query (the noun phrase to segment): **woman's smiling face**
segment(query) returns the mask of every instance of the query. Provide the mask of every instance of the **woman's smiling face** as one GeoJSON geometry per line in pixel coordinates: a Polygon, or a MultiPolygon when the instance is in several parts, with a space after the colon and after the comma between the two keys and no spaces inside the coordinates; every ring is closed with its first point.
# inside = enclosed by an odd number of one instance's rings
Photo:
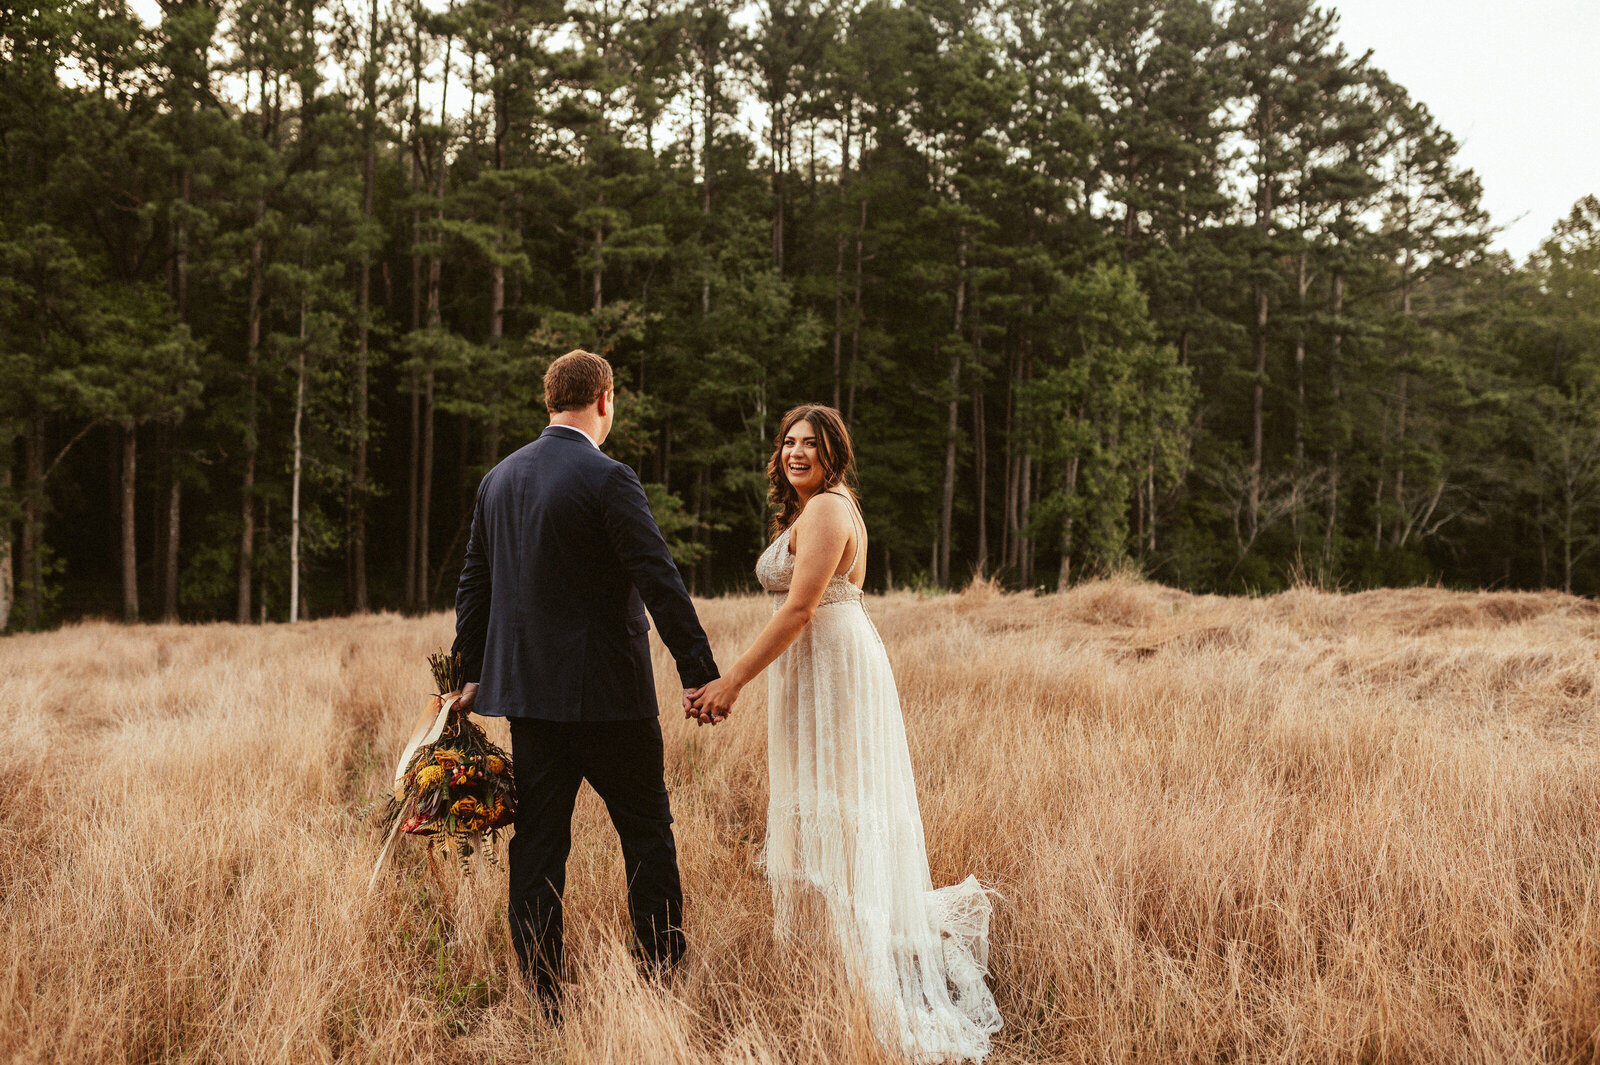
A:
{"type": "Polygon", "coordinates": [[[795,422],[786,433],[782,442],[780,456],[786,478],[802,499],[807,499],[819,490],[825,477],[818,435],[810,420],[801,419],[795,422]]]}

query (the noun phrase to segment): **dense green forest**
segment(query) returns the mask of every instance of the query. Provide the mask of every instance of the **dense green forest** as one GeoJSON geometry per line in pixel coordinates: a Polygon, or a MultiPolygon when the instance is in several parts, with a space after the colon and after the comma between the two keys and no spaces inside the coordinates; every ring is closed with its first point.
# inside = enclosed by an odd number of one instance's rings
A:
{"type": "Polygon", "coordinates": [[[1350,588],[1419,582],[1600,591],[1600,200],[1585,198],[1525,264],[1493,252],[1476,180],[1424,104],[1335,39],[1337,12],[1304,0],[772,0],[759,4],[670,0],[172,0],[148,23],[117,2],[36,1],[0,15],[0,627],[34,628],[81,615],[256,621],[356,610],[437,608],[451,602],[478,477],[544,425],[538,380],[549,358],[577,345],[606,353],[618,370],[621,414],[608,451],[637,467],[683,570],[701,594],[748,586],[764,536],[764,461],[781,411],[803,400],[837,404],[856,432],[875,586],[960,586],[977,574],[1033,589],[1127,568],[1188,589],[1259,592],[1303,580],[1350,588]]]}

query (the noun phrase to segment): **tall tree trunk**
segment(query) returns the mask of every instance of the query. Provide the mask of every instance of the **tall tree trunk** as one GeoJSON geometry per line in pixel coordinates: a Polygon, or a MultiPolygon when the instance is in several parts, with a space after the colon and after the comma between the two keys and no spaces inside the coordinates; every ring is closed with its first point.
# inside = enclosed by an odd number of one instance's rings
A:
{"type": "Polygon", "coordinates": [[[410,369],[409,407],[410,421],[408,480],[408,498],[405,597],[406,608],[410,610],[417,609],[417,578],[419,487],[419,475],[421,463],[421,372],[414,363],[410,369]]]}
{"type": "Polygon", "coordinates": [[[832,355],[832,406],[837,410],[842,410],[842,331],[844,246],[845,242],[844,234],[842,230],[836,234],[836,256],[834,278],[832,355]]]}
{"type": "MultiPolygon", "coordinates": [[[[710,532],[705,516],[709,486],[709,471],[705,465],[701,465],[697,475],[694,489],[695,507],[692,543],[696,545],[708,542],[710,532]]],[[[691,570],[691,594],[699,594],[699,590],[704,582],[709,562],[709,551],[696,560],[691,570]]]]}
{"type": "Polygon", "coordinates": [[[977,301],[977,291],[974,283],[974,304],[971,315],[971,363],[974,373],[972,388],[974,459],[976,485],[977,533],[976,574],[984,578],[988,573],[989,553],[987,518],[987,448],[985,414],[985,402],[982,369],[982,329],[980,306],[977,301]]]}
{"type": "Polygon", "coordinates": [[[1247,547],[1255,543],[1259,530],[1264,459],[1264,398],[1267,356],[1267,327],[1269,319],[1270,296],[1264,275],[1273,261],[1270,240],[1274,215],[1271,143],[1275,127],[1273,103],[1257,100],[1256,122],[1261,154],[1255,202],[1256,216],[1254,223],[1259,246],[1255,252],[1257,271],[1253,284],[1255,326],[1253,334],[1254,376],[1252,387],[1251,432],[1251,454],[1247,493],[1247,547]]]}
{"type": "Polygon", "coordinates": [[[1569,459],[1563,484],[1563,535],[1563,589],[1566,594],[1572,594],[1572,582],[1574,558],[1573,553],[1573,542],[1575,537],[1574,520],[1577,503],[1574,481],[1572,474],[1569,455],[1569,459]]]}
{"type": "MultiPolygon", "coordinates": [[[[419,474],[421,462],[421,374],[414,354],[409,373],[410,426],[409,445],[406,567],[404,596],[407,609],[415,611],[419,606],[418,556],[419,474]]],[[[412,217],[411,294],[411,331],[414,336],[422,329],[422,257],[417,248],[423,237],[421,197],[423,185],[422,160],[423,144],[420,131],[421,66],[413,71],[414,85],[411,166],[412,217]]]]}
{"type": "MultiPolygon", "coordinates": [[[[1064,521],[1060,543],[1061,555],[1058,574],[1058,592],[1068,591],[1071,571],[1070,557],[1073,541],[1074,522],[1070,514],[1064,521]]],[[[1069,497],[1075,493],[1080,467],[1079,458],[1075,455],[1068,463],[1062,491],[1069,497]]],[[[1079,418],[1082,421],[1083,413],[1080,409],[1079,418]]]]}
{"type": "MultiPolygon", "coordinates": [[[[363,244],[360,261],[354,453],[350,534],[351,605],[356,614],[369,611],[369,597],[366,551],[366,534],[369,425],[369,388],[371,304],[371,250],[363,244]]],[[[379,27],[379,9],[377,0],[372,0],[369,7],[367,52],[363,69],[364,124],[363,137],[363,219],[370,226],[373,217],[375,196],[377,39],[379,27]]]]}
{"type": "MultiPolygon", "coordinates": [[[[1016,412],[1018,394],[1017,383],[1021,358],[1021,341],[1012,346],[1007,373],[1005,415],[1003,428],[1005,471],[1002,534],[1000,557],[1002,568],[1014,569],[1016,562],[1018,503],[1019,494],[1017,480],[1020,456],[1017,439],[1018,427],[1016,412]]],[[[1026,305],[1022,313],[1024,321],[1029,316],[1026,305]]]]}
{"type": "Polygon", "coordinates": [[[973,429],[975,450],[974,461],[976,477],[977,531],[978,532],[976,571],[979,576],[985,576],[988,570],[989,554],[987,515],[987,458],[984,396],[982,386],[975,384],[973,394],[973,429]]]}
{"type": "Polygon", "coordinates": [[[773,137],[772,150],[772,184],[773,210],[771,239],[774,269],[779,277],[784,276],[784,222],[785,176],[783,147],[785,138],[784,117],[781,107],[774,103],[771,112],[773,137]]]}
{"type": "Polygon", "coordinates": [[[1296,326],[1295,364],[1296,384],[1296,404],[1294,434],[1294,451],[1297,476],[1304,465],[1307,414],[1306,399],[1306,386],[1304,370],[1306,351],[1306,332],[1305,323],[1307,291],[1311,281],[1307,266],[1307,253],[1303,249],[1298,259],[1297,285],[1298,305],[1298,320],[1296,326]]]}
{"type": "Polygon", "coordinates": [[[256,214],[257,235],[252,244],[248,312],[246,403],[244,435],[244,458],[241,491],[242,497],[242,519],[236,621],[247,625],[251,619],[251,608],[255,538],[255,478],[259,431],[257,401],[264,279],[263,268],[263,240],[259,232],[265,221],[265,198],[258,200],[256,214]]]}
{"type": "MultiPolygon", "coordinates": [[[[1330,409],[1336,413],[1342,410],[1342,380],[1341,363],[1344,328],[1342,320],[1345,282],[1342,271],[1335,270],[1332,280],[1332,307],[1333,331],[1330,340],[1329,363],[1330,389],[1330,409]]],[[[1326,506],[1323,555],[1324,567],[1331,567],[1338,526],[1341,459],[1341,440],[1337,428],[1332,435],[1332,445],[1329,452],[1329,488],[1326,506]]]]}
{"type": "Polygon", "coordinates": [[[1032,454],[1025,450],[1019,463],[1019,530],[1017,540],[1017,553],[1020,585],[1025,588],[1031,587],[1033,579],[1033,542],[1026,532],[1031,506],[1033,475],[1032,454]]]}
{"type": "Polygon", "coordinates": [[[1374,493],[1372,512],[1374,517],[1374,529],[1373,546],[1375,552],[1381,549],[1383,542],[1384,516],[1382,508],[1383,504],[1383,495],[1387,474],[1380,456],[1374,493]]]}
{"type": "MultiPolygon", "coordinates": [[[[505,266],[498,258],[491,265],[488,346],[496,360],[500,357],[504,334],[505,296],[505,266]]],[[[494,164],[497,174],[503,174],[506,169],[505,143],[509,132],[509,117],[507,113],[509,93],[497,87],[495,102],[494,164]]],[[[495,384],[491,398],[491,410],[485,443],[486,465],[493,466],[498,460],[501,431],[500,405],[502,397],[499,387],[495,384]]],[[[506,205],[502,184],[497,184],[495,196],[495,241],[497,253],[506,234],[506,205]]]]}
{"type": "Polygon", "coordinates": [[[1153,556],[1156,550],[1157,542],[1156,536],[1157,524],[1156,487],[1154,476],[1155,463],[1153,457],[1147,462],[1146,475],[1149,504],[1147,541],[1146,545],[1148,556],[1153,556]]]}
{"type": "MultiPolygon", "coordinates": [[[[8,630],[15,599],[15,585],[13,555],[13,538],[12,523],[8,520],[0,524],[0,634],[8,630]]],[[[9,495],[13,484],[12,460],[8,446],[6,454],[0,457],[0,495],[9,495]]]]}
{"type": "Polygon", "coordinates": [[[1253,337],[1254,359],[1254,377],[1252,386],[1251,431],[1251,455],[1248,483],[1247,524],[1247,544],[1253,545],[1258,535],[1264,458],[1264,390],[1267,350],[1266,329],[1269,311],[1269,296],[1264,283],[1258,279],[1255,283],[1255,328],[1253,337]]]}
{"type": "MultiPolygon", "coordinates": [[[[1029,588],[1032,582],[1032,542],[1027,534],[1027,525],[1030,519],[1033,473],[1031,445],[1025,441],[1018,459],[1015,541],[1015,553],[1020,587],[1029,588]]],[[[1033,337],[1031,327],[1024,334],[1019,360],[1017,388],[1020,394],[1025,391],[1031,378],[1033,337]]],[[[1031,304],[1028,311],[1031,317],[1031,304]]]]}
{"type": "MultiPolygon", "coordinates": [[[[593,243],[594,267],[592,281],[592,307],[595,312],[599,312],[603,306],[603,264],[604,236],[602,227],[598,222],[594,227],[593,243]]],[[[597,197],[597,205],[603,201],[603,194],[597,197]]]]}
{"type": "Polygon", "coordinates": [[[1143,478],[1141,478],[1137,488],[1134,500],[1134,542],[1142,547],[1145,535],[1146,523],[1146,502],[1143,478]]]}
{"type": "Polygon", "coordinates": [[[290,533],[290,565],[289,620],[292,624],[299,620],[300,595],[300,503],[303,456],[302,430],[306,384],[307,303],[303,295],[300,307],[300,325],[297,363],[296,392],[292,434],[292,463],[290,533]]]}
{"type": "MultiPolygon", "coordinates": [[[[840,182],[838,187],[839,227],[836,236],[834,281],[832,359],[832,406],[841,411],[842,385],[842,341],[843,277],[845,250],[844,214],[846,205],[846,191],[849,184],[850,152],[852,122],[854,110],[852,105],[848,110],[841,144],[842,154],[840,182]]],[[[813,195],[815,195],[815,182],[813,178],[813,195]]],[[[813,175],[815,169],[813,153],[813,175]]]]}
{"type": "Polygon", "coordinates": [[[175,464],[170,482],[168,498],[167,527],[163,611],[163,622],[175,624],[178,620],[178,581],[180,562],[180,530],[182,481],[175,464]]]}
{"type": "Polygon", "coordinates": [[[135,512],[136,462],[137,454],[135,425],[130,421],[122,426],[121,500],[122,506],[121,549],[124,621],[132,623],[139,621],[135,512]]]}
{"type": "Polygon", "coordinates": [[[1310,279],[1307,262],[1308,254],[1303,248],[1298,258],[1296,283],[1297,297],[1297,318],[1295,328],[1295,371],[1296,397],[1294,435],[1294,474],[1296,481],[1296,498],[1291,517],[1296,543],[1296,558],[1300,557],[1302,516],[1299,489],[1305,474],[1305,442],[1307,417],[1305,372],[1306,340],[1306,300],[1310,279]]]}
{"type": "MultiPolygon", "coordinates": [[[[428,606],[428,582],[430,563],[431,503],[435,455],[435,369],[431,347],[422,371],[422,426],[421,459],[418,491],[416,580],[417,608],[425,611],[428,606]]],[[[430,337],[436,337],[442,329],[441,305],[442,260],[437,250],[442,235],[446,178],[447,143],[441,136],[436,173],[434,220],[431,242],[435,250],[430,253],[428,266],[427,317],[426,329],[430,337]]],[[[448,62],[453,42],[452,38],[447,40],[444,88],[448,90],[448,62]]],[[[445,96],[441,94],[441,111],[443,115],[445,96]]]]}
{"type": "Polygon", "coordinates": [[[430,560],[431,495],[433,478],[435,439],[435,379],[434,370],[431,364],[423,370],[422,407],[421,415],[422,427],[421,456],[418,499],[417,558],[416,584],[417,596],[416,609],[423,610],[427,608],[427,583],[430,560]]]}
{"type": "Polygon", "coordinates": [[[1397,547],[1402,547],[1407,516],[1404,498],[1405,472],[1405,456],[1407,427],[1409,375],[1403,367],[1397,375],[1396,390],[1396,412],[1393,491],[1392,496],[1395,512],[1390,535],[1391,545],[1397,547]]]}
{"type": "MultiPolygon", "coordinates": [[[[489,337],[489,350],[499,358],[503,347],[504,307],[504,267],[496,266],[491,291],[492,304],[489,337]]],[[[499,387],[495,384],[491,397],[491,409],[485,431],[483,450],[486,467],[493,467],[498,461],[502,434],[501,407],[503,395],[499,387]]]]}
{"type": "MultiPolygon", "coordinates": [[[[1025,528],[1031,516],[1031,500],[1040,496],[1042,491],[1043,465],[1035,466],[1032,461],[1032,454],[1025,452],[1023,463],[1024,467],[1023,480],[1022,519],[1025,528]]],[[[1024,586],[1031,586],[1035,580],[1037,541],[1030,536],[1024,535],[1021,542],[1023,580],[1024,586]]]]}
{"type": "Polygon", "coordinates": [[[716,84],[716,51],[711,21],[708,17],[706,34],[702,76],[703,113],[702,120],[702,158],[703,180],[701,188],[702,235],[702,274],[701,307],[703,317],[709,316],[711,263],[709,244],[712,195],[712,155],[714,139],[716,84]]]}
{"type": "MultiPolygon", "coordinates": [[[[936,550],[936,579],[941,588],[950,588],[950,565],[955,479],[957,463],[962,350],[959,343],[952,346],[948,367],[948,387],[945,466],[941,508],[940,529],[936,550]]],[[[958,277],[954,300],[954,336],[962,336],[965,308],[967,279],[966,272],[966,235],[963,229],[958,246],[958,277]]]]}
{"type": "MultiPolygon", "coordinates": [[[[862,322],[863,259],[864,237],[868,208],[868,198],[864,189],[860,199],[860,212],[856,231],[854,287],[851,334],[851,349],[847,379],[846,421],[853,421],[857,384],[861,326],[862,322]]],[[[863,145],[862,163],[865,158],[863,145]]]]}
{"type": "Polygon", "coordinates": [[[1402,310],[1404,335],[1396,390],[1397,400],[1393,499],[1395,508],[1395,519],[1391,533],[1391,541],[1394,547],[1403,546],[1408,517],[1404,497],[1409,381],[1409,367],[1412,353],[1410,335],[1412,310],[1410,270],[1411,266],[1411,252],[1407,249],[1402,278],[1402,310]]]}
{"type": "MultiPolygon", "coordinates": [[[[178,620],[178,585],[180,558],[181,510],[182,485],[180,463],[181,418],[175,418],[171,427],[170,476],[167,511],[163,590],[163,621],[175,624],[178,620]]],[[[179,201],[184,208],[173,226],[174,254],[172,296],[179,321],[187,322],[187,303],[189,263],[187,209],[191,201],[191,172],[186,166],[180,173],[178,184],[179,201]]]]}
{"type": "Polygon", "coordinates": [[[29,416],[24,436],[24,472],[23,517],[20,550],[24,586],[23,597],[24,622],[29,629],[39,629],[43,619],[43,524],[45,477],[43,459],[44,437],[44,415],[35,410],[29,416]]]}
{"type": "Polygon", "coordinates": [[[670,413],[663,420],[661,432],[661,442],[658,452],[660,463],[660,482],[667,493],[672,491],[672,421],[670,413]]]}
{"type": "MultiPolygon", "coordinates": [[[[411,362],[411,450],[406,475],[405,568],[405,609],[418,609],[418,581],[416,577],[416,535],[418,531],[418,473],[422,466],[422,372],[414,356],[411,362]]],[[[414,250],[411,254],[411,335],[422,330],[422,256],[414,250]]],[[[422,209],[418,199],[422,189],[422,167],[413,151],[411,159],[411,197],[415,206],[411,210],[411,246],[416,246],[422,234],[422,209]]]]}

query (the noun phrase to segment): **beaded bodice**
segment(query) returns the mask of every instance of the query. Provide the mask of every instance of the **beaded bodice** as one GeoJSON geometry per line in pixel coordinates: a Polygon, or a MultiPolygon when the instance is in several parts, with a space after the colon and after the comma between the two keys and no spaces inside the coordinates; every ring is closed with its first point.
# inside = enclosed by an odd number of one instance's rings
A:
{"type": "MultiPolygon", "coordinates": [[[[784,530],[762,554],[755,565],[756,575],[763,588],[775,595],[774,608],[783,603],[791,586],[795,565],[795,556],[788,550],[791,528],[784,530]]],[[[862,535],[858,524],[855,553],[845,574],[836,574],[829,579],[819,605],[824,606],[842,602],[861,601],[862,589],[849,580],[848,574],[853,573],[860,558],[862,535]]]]}

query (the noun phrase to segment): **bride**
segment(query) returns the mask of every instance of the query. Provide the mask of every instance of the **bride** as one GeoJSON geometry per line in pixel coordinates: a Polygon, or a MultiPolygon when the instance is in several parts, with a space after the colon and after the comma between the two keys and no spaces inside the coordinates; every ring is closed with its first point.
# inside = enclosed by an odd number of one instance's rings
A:
{"type": "Polygon", "coordinates": [[[772,542],[757,562],[756,575],[774,598],[775,614],[732,668],[699,692],[685,712],[705,723],[724,719],[744,685],[769,666],[769,801],[765,859],[780,939],[803,935],[806,913],[819,913],[852,978],[868,995],[877,1037],[920,1062],[983,1059],[1002,1021],[985,982],[990,901],[976,878],[933,891],[898,694],[885,649],[862,604],[867,532],[850,485],[854,472],[853,446],[839,412],[830,407],[807,404],[785,414],[768,467],[769,497],[778,509],[772,542]]]}

